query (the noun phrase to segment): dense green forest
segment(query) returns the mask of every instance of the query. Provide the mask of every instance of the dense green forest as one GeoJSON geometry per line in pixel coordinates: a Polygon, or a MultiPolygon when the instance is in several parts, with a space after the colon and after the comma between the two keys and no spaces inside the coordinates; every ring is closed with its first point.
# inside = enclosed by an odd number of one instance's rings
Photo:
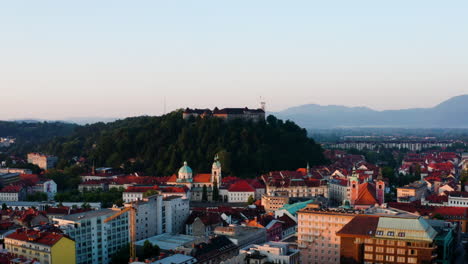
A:
{"type": "Polygon", "coordinates": [[[47,142],[56,137],[61,137],[70,135],[79,125],[61,122],[31,122],[9,121],[0,121],[0,137],[6,137],[10,136],[16,138],[16,144],[13,145],[7,150],[16,154],[24,154],[29,151],[37,150],[39,144],[47,142]]]}
{"type": "Polygon", "coordinates": [[[242,120],[237,120],[226,122],[217,118],[194,118],[183,121],[181,111],[176,111],[160,117],[150,117],[146,116],[130,118],[105,124],[101,123],[77,127],[71,136],[55,138],[43,147],[43,151],[61,157],[60,166],[65,167],[71,164],[66,164],[72,157],[81,156],[88,158],[88,165],[120,167],[129,172],[138,171],[151,175],[163,176],[175,173],[185,159],[195,172],[210,172],[213,157],[218,153],[225,174],[241,176],[253,176],[261,172],[284,169],[294,169],[305,166],[307,161],[312,165],[322,164],[326,162],[321,147],[308,137],[306,130],[289,121],[284,122],[277,119],[273,116],[269,116],[266,121],[256,123],[242,120]]]}

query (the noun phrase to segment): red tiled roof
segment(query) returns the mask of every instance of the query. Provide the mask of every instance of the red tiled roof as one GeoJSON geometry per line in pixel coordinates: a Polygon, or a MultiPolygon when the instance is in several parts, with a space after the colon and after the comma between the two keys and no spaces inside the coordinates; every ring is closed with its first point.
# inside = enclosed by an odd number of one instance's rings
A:
{"type": "Polygon", "coordinates": [[[31,182],[33,184],[35,184],[40,180],[38,175],[36,174],[20,174],[20,178],[21,180],[31,182]]]}
{"type": "Polygon", "coordinates": [[[354,204],[359,205],[373,205],[377,203],[378,203],[375,197],[376,189],[375,191],[375,186],[367,182],[359,185],[359,190],[358,197],[354,203],[354,204]]]}
{"type": "Polygon", "coordinates": [[[145,192],[149,190],[159,190],[159,186],[155,185],[153,186],[131,186],[126,189],[125,192],[145,192]]]}
{"type": "Polygon", "coordinates": [[[342,227],[342,229],[337,232],[337,236],[349,236],[370,237],[374,236],[378,225],[379,220],[379,216],[361,215],[357,215],[348,223],[342,227]]]}
{"type": "Polygon", "coordinates": [[[196,183],[207,183],[211,182],[211,174],[209,173],[197,173],[193,178],[193,182],[196,183]]]}
{"type": "Polygon", "coordinates": [[[20,192],[23,188],[22,186],[16,185],[10,185],[3,187],[0,191],[0,192],[5,193],[16,193],[20,192]]]}
{"type": "Polygon", "coordinates": [[[176,182],[177,180],[177,175],[175,174],[171,175],[167,180],[167,182],[176,182]]]}
{"type": "Polygon", "coordinates": [[[7,238],[23,241],[40,244],[44,245],[51,246],[58,242],[60,239],[64,237],[64,235],[62,234],[47,232],[41,232],[36,230],[22,229],[18,229],[13,233],[7,236],[7,238]]]}
{"type": "Polygon", "coordinates": [[[160,186],[160,190],[164,193],[186,193],[188,189],[186,186],[181,187],[179,186],[160,186]]]}
{"type": "Polygon", "coordinates": [[[79,184],[82,185],[89,185],[104,184],[108,184],[109,182],[109,180],[105,179],[101,179],[103,180],[88,180],[81,183],[79,184]]]}
{"type": "Polygon", "coordinates": [[[428,195],[430,196],[426,197],[426,200],[432,203],[438,203],[442,204],[444,202],[448,202],[448,196],[444,195],[438,195],[434,194],[432,195],[428,195]]]}
{"type": "Polygon", "coordinates": [[[251,186],[250,186],[248,182],[244,180],[241,180],[231,185],[228,189],[229,192],[255,192],[255,189],[251,186]]]}

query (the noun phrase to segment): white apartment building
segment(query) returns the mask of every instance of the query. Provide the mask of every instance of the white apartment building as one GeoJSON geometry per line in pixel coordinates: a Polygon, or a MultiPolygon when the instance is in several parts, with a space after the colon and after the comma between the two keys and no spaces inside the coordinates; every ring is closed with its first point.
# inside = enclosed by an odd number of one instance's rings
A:
{"type": "MultiPolygon", "coordinates": [[[[136,209],[136,240],[142,240],[154,236],[158,235],[163,233],[163,197],[160,195],[154,195],[139,201],[134,202],[133,205],[136,209]]],[[[126,207],[132,205],[129,203],[125,204],[126,207]]]]}
{"type": "Polygon", "coordinates": [[[179,196],[171,196],[167,197],[164,197],[163,202],[163,210],[162,217],[163,221],[162,224],[163,232],[168,233],[178,234],[179,233],[183,233],[185,229],[185,224],[190,214],[189,199],[184,199],[179,196]]]}
{"type": "Polygon", "coordinates": [[[40,181],[34,186],[33,187],[33,192],[43,192],[47,194],[48,198],[48,200],[53,200],[57,192],[57,185],[53,180],[49,179],[49,180],[40,181]]]}
{"type": "Polygon", "coordinates": [[[347,179],[333,179],[329,181],[329,196],[330,200],[336,204],[340,204],[344,201],[347,200],[347,201],[351,201],[351,188],[349,184],[347,179]]]}
{"type": "Polygon", "coordinates": [[[121,248],[127,245],[130,241],[129,236],[128,213],[123,214],[112,220],[106,223],[104,221],[108,218],[118,213],[120,209],[102,209],[93,211],[64,216],[63,218],[55,218],[53,219],[61,229],[75,241],[76,245],[76,264],[93,264],[110,263],[111,257],[121,248]]]}
{"type": "Polygon", "coordinates": [[[450,192],[448,196],[448,206],[461,207],[468,207],[468,192],[450,192]]]}
{"type": "Polygon", "coordinates": [[[9,185],[7,186],[6,186],[0,190],[0,201],[14,201],[12,202],[25,200],[27,192],[26,193],[26,188],[21,187],[23,186],[15,185],[9,185]]]}

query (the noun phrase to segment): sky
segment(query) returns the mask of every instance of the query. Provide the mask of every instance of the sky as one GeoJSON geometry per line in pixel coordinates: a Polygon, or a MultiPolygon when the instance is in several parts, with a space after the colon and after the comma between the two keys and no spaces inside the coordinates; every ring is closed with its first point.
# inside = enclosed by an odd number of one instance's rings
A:
{"type": "Polygon", "coordinates": [[[468,1],[395,0],[391,1],[333,1],[277,1],[273,0],[239,1],[153,1],[86,0],[76,1],[3,1],[0,5],[0,120],[29,118],[62,119],[81,117],[121,117],[141,115],[158,115],[175,109],[189,107],[258,107],[262,96],[269,111],[277,111],[293,106],[310,103],[326,105],[367,106],[378,110],[433,106],[453,96],[468,93],[468,1]]]}

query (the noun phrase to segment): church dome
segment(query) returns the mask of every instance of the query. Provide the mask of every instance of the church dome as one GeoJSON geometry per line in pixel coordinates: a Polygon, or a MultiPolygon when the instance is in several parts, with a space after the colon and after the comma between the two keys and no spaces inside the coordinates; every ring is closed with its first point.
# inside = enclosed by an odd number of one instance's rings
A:
{"type": "Polygon", "coordinates": [[[186,161],[184,161],[184,165],[180,168],[178,172],[180,176],[182,174],[191,175],[192,173],[192,169],[188,166],[186,161]]]}

